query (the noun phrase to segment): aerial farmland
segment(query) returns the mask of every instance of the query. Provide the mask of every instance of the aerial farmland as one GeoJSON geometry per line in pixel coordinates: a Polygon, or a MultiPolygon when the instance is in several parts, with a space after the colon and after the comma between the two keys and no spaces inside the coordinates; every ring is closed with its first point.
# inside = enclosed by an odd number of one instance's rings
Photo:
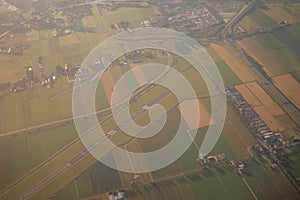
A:
{"type": "Polygon", "coordinates": [[[300,3],[292,1],[283,2],[277,1],[207,1],[203,2],[174,0],[169,2],[157,0],[135,1],[53,0],[0,0],[0,199],[58,199],[144,200],[227,199],[231,200],[250,199],[300,199],[300,193],[300,110],[300,3]],[[172,35],[158,39],[156,33],[146,38],[122,38],[121,48],[127,49],[132,45],[136,48],[113,59],[101,53],[114,51],[114,45],[99,50],[102,44],[115,37],[117,42],[122,33],[135,34],[137,30],[146,30],[147,34],[156,29],[190,38],[188,44],[182,44],[180,36],[168,46],[174,51],[160,48],[172,35]],[[194,94],[182,97],[176,91],[186,92],[184,83],[174,79],[176,71],[188,83],[194,94]],[[86,106],[85,95],[90,82],[96,86],[91,103],[86,106]],[[188,59],[196,55],[207,56],[201,63],[202,72],[188,59]],[[84,102],[78,110],[89,108],[95,109],[76,116],[76,100],[79,96],[84,102]],[[149,137],[142,137],[149,125],[161,129],[149,137]],[[163,163],[173,157],[177,158],[160,169],[151,170],[156,163],[163,163]],[[78,121],[90,126],[92,115],[98,123],[93,127],[79,127],[78,121]],[[167,70],[148,70],[153,63],[165,66],[167,70]],[[159,150],[166,150],[161,156],[149,159],[148,155],[159,150]],[[175,149],[164,148],[178,139],[175,149]],[[91,137],[100,126],[102,133],[96,137],[91,137]],[[206,155],[202,150],[215,143],[206,155]],[[105,152],[101,158],[96,157],[94,152],[105,152]],[[224,99],[224,103],[216,104],[216,98],[224,99]],[[142,128],[137,135],[132,127],[142,128]],[[106,69],[102,69],[107,60],[111,61],[106,69]],[[180,156],[176,157],[177,149],[182,149],[180,156]],[[216,116],[224,116],[223,124],[216,116]],[[169,89],[164,83],[172,83],[169,89]],[[117,150],[125,152],[121,157],[117,150]],[[126,162],[128,170],[122,170],[126,162]],[[121,124],[116,117],[121,115],[121,124]],[[151,46],[140,48],[140,44],[151,46]],[[194,41],[197,45],[187,46],[194,41]],[[91,57],[95,62],[89,65],[91,57]],[[123,117],[123,111],[130,118],[123,117]],[[222,81],[219,85],[218,73],[222,81]],[[210,71],[218,72],[211,76],[210,71]]]}

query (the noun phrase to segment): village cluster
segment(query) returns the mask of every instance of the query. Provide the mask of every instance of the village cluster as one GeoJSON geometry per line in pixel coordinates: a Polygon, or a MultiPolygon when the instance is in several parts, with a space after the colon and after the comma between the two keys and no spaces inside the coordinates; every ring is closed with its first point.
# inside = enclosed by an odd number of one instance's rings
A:
{"type": "Polygon", "coordinates": [[[184,4],[180,5],[172,4],[163,4],[156,10],[156,15],[163,16],[163,18],[153,19],[145,21],[140,25],[144,27],[151,26],[157,27],[164,26],[171,27],[176,30],[180,32],[191,32],[195,31],[212,26],[224,24],[224,21],[221,15],[220,15],[214,10],[209,8],[202,4],[193,5],[189,4],[185,5],[184,4]]]}

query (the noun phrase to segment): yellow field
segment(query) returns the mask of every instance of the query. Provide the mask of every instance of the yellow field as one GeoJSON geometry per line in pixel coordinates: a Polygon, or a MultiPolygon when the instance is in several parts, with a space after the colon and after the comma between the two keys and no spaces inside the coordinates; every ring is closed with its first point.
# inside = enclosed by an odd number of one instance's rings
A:
{"type": "Polygon", "coordinates": [[[274,116],[283,115],[284,113],[284,112],[271,98],[257,83],[258,82],[254,82],[252,83],[247,83],[246,85],[250,91],[254,94],[268,111],[274,116]]]}
{"type": "Polygon", "coordinates": [[[27,33],[26,32],[27,41],[29,42],[39,40],[39,32],[37,31],[32,31],[27,33]]]}
{"type": "Polygon", "coordinates": [[[297,17],[289,13],[280,5],[272,4],[268,4],[267,6],[271,9],[265,10],[263,10],[263,12],[270,16],[273,19],[277,22],[286,21],[293,23],[298,22],[299,20],[297,17]]]}
{"type": "Polygon", "coordinates": [[[0,72],[1,76],[0,83],[12,82],[12,80],[17,80],[23,77],[25,72],[24,67],[26,67],[30,66],[30,60],[28,56],[26,55],[21,56],[5,55],[1,55],[0,58],[0,72]]]}
{"type": "Polygon", "coordinates": [[[259,115],[262,120],[267,124],[272,131],[282,131],[284,130],[282,126],[280,124],[272,115],[264,106],[260,106],[258,107],[254,107],[255,112],[259,115]]]}
{"type": "Polygon", "coordinates": [[[59,38],[59,43],[61,47],[63,47],[71,45],[75,45],[79,43],[77,36],[77,34],[71,34],[69,35],[64,36],[60,37],[59,38]]]}
{"type": "Polygon", "coordinates": [[[83,25],[87,28],[96,28],[97,26],[97,25],[93,16],[87,16],[83,18],[82,21],[83,25]]]}
{"type": "Polygon", "coordinates": [[[240,79],[243,82],[250,82],[255,81],[255,79],[250,72],[248,72],[245,65],[234,55],[228,52],[230,51],[224,47],[221,46],[216,44],[211,44],[212,47],[226,63],[231,69],[240,79]]]}
{"type": "Polygon", "coordinates": [[[273,79],[275,84],[286,97],[299,109],[300,109],[300,85],[298,81],[293,78],[290,74],[286,74],[281,76],[275,77],[273,79]]]}
{"type": "Polygon", "coordinates": [[[185,121],[188,125],[190,129],[195,129],[203,127],[205,127],[211,124],[211,119],[210,114],[209,114],[201,101],[202,100],[198,100],[194,99],[196,100],[187,100],[181,103],[182,107],[183,105],[185,109],[181,109],[178,105],[178,108],[182,115],[185,121]],[[198,113],[200,113],[199,120],[197,120],[197,116],[195,116],[194,107],[192,106],[194,102],[198,103],[198,107],[199,109],[198,113]]]}
{"type": "MultiPolygon", "coordinates": [[[[23,51],[23,55],[19,55],[3,54],[0,55],[0,73],[1,77],[0,79],[0,83],[13,82],[14,82],[25,76],[25,70],[24,68],[31,66],[31,60],[30,53],[31,53],[30,49],[27,49],[23,51]]],[[[11,46],[25,45],[28,44],[27,38],[27,34],[23,33],[16,33],[14,38],[12,39],[11,39],[7,37],[2,38],[1,41],[4,42],[4,43],[6,47],[8,43],[11,46]]]]}
{"type": "Polygon", "coordinates": [[[214,61],[215,62],[217,63],[218,62],[224,61],[223,60],[218,54],[212,47],[212,45],[210,45],[204,49],[206,49],[206,50],[210,55],[214,61]]]}
{"type": "Polygon", "coordinates": [[[250,90],[243,84],[244,85],[240,85],[236,86],[235,87],[243,97],[248,103],[249,104],[254,107],[262,105],[261,104],[261,102],[255,97],[257,96],[254,96],[250,90]]]}

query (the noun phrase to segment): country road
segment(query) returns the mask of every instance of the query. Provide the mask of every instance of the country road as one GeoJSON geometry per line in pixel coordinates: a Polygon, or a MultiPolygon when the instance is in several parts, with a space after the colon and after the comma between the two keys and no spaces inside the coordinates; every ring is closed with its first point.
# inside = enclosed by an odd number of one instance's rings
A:
{"type": "MultiPolygon", "coordinates": [[[[32,184],[31,181],[33,175],[37,174],[41,171],[45,171],[47,165],[51,165],[51,162],[55,162],[57,160],[62,160],[66,159],[63,152],[72,152],[75,147],[81,145],[80,139],[77,138],[56,153],[51,156],[42,163],[20,178],[1,191],[0,192],[0,199],[5,198],[11,199],[10,198],[12,194],[14,198],[23,199],[27,199],[29,198],[41,190],[61,175],[68,171],[72,167],[70,166],[66,167],[65,164],[70,162],[79,163],[85,156],[89,155],[87,150],[83,146],[81,151],[68,160],[65,160],[64,165],[60,166],[53,166],[52,172],[47,170],[47,174],[50,176],[42,177],[36,177],[35,181],[40,179],[38,183],[29,188],[29,184],[23,184],[27,182],[32,184]],[[23,186],[26,191],[18,196],[13,192],[17,186],[23,186]]],[[[13,131],[7,132],[0,135],[0,139],[2,137],[20,134],[37,129],[44,128],[48,128],[55,125],[59,125],[64,123],[74,121],[73,117],[70,118],[59,120],[35,126],[13,131]]],[[[110,113],[99,123],[103,123],[111,119],[112,116],[111,111],[112,107],[95,112],[98,114],[105,114],[110,113]]],[[[117,112],[128,102],[122,101],[113,107],[113,112],[117,112]]],[[[137,98],[140,98],[151,89],[146,88],[140,91],[136,94],[137,98]]],[[[174,59],[172,55],[168,53],[168,66],[172,67],[174,63],[174,59]]],[[[160,74],[160,76],[155,78],[159,78],[161,80],[169,76],[169,70],[164,71],[166,72],[160,74]]],[[[149,103],[153,104],[162,99],[159,95],[155,100],[149,103]]],[[[112,137],[112,133],[108,133],[108,134],[104,139],[112,137]]],[[[116,127],[112,130],[117,130],[113,133],[119,132],[116,127]]],[[[138,112],[137,117],[143,113],[144,112],[138,112]]],[[[88,117],[89,115],[85,116],[78,116],[81,117],[88,117]]]]}
{"type": "MultiPolygon", "coordinates": [[[[248,60],[247,56],[247,52],[246,52],[238,46],[234,40],[232,40],[231,36],[234,26],[238,24],[243,18],[245,16],[253,11],[259,4],[261,0],[254,0],[249,3],[247,7],[245,8],[233,18],[232,22],[226,26],[222,35],[222,38],[225,43],[235,55],[241,59],[243,63],[245,63],[249,72],[255,77],[257,81],[275,101],[292,119],[296,122],[299,127],[300,125],[300,111],[290,102],[288,98],[284,96],[276,86],[259,72],[255,66],[248,60]]],[[[266,144],[256,137],[259,144],[269,150],[270,154],[272,158],[279,167],[281,171],[289,180],[297,190],[300,193],[300,186],[298,183],[282,165],[274,153],[269,148],[266,144]]]]}

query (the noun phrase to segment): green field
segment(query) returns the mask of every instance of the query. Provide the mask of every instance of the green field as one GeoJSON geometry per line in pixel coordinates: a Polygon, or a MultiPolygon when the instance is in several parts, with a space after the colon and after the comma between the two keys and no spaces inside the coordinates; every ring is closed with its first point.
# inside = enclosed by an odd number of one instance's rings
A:
{"type": "Polygon", "coordinates": [[[296,23],[293,23],[292,26],[287,27],[287,30],[293,34],[293,35],[299,39],[300,39],[299,32],[300,34],[300,22],[296,23]]]}
{"type": "Polygon", "coordinates": [[[190,183],[190,186],[195,195],[196,195],[197,199],[237,199],[235,200],[242,199],[253,199],[253,197],[249,190],[245,184],[242,180],[241,177],[231,171],[224,171],[225,173],[224,175],[216,174],[214,176],[205,178],[201,180],[193,182],[190,183]]]}
{"type": "Polygon", "coordinates": [[[298,147],[293,147],[291,148],[292,154],[290,158],[290,162],[291,160],[290,167],[286,169],[291,172],[291,173],[295,178],[298,182],[299,185],[300,181],[300,148],[298,147]]]}
{"type": "Polygon", "coordinates": [[[67,185],[61,190],[57,192],[53,199],[58,200],[62,200],[66,198],[66,197],[74,199],[81,199],[104,193],[115,189],[122,188],[121,183],[118,172],[109,168],[98,162],[97,162],[78,177],[73,181],[67,185]]]}
{"type": "Polygon", "coordinates": [[[95,194],[99,194],[103,193],[116,189],[121,188],[121,181],[119,176],[119,172],[106,166],[99,162],[98,162],[92,166],[88,171],[90,176],[93,187],[93,190],[95,194]]]}
{"type": "MultiPolygon", "coordinates": [[[[100,42],[104,40],[111,31],[110,23],[118,23],[122,21],[128,21],[134,27],[138,27],[139,23],[145,19],[155,15],[152,8],[122,8],[111,12],[107,11],[100,14],[96,6],[93,9],[99,28],[107,27],[110,32],[100,33],[76,33],[60,37],[53,37],[52,30],[39,31],[35,31],[25,34],[17,35],[16,40],[23,45],[28,43],[30,48],[25,51],[23,56],[4,56],[1,60],[0,68],[1,78],[0,82],[13,82],[25,76],[25,67],[32,66],[36,74],[42,80],[44,79],[39,75],[38,58],[42,56],[46,75],[56,72],[56,66],[59,65],[63,66],[67,63],[72,65],[81,63],[92,49],[100,42]]],[[[7,97],[0,105],[0,133],[31,126],[60,119],[66,118],[71,116],[71,93],[66,93],[70,86],[67,82],[67,78],[62,78],[55,84],[53,88],[49,89],[39,86],[31,90],[18,94],[14,94],[7,97]],[[57,95],[60,97],[52,101],[48,99],[57,95]],[[61,93],[65,93],[64,95],[58,95],[61,93]],[[6,113],[5,117],[2,113],[6,113]]],[[[98,109],[106,108],[108,104],[103,96],[103,89],[99,87],[97,95],[101,100],[96,103],[98,109]]]]}
{"type": "Polygon", "coordinates": [[[243,162],[247,165],[247,170],[249,171],[249,175],[243,175],[247,184],[243,181],[241,177],[234,173],[232,168],[224,167],[217,169],[210,170],[207,172],[203,172],[200,175],[201,179],[197,181],[192,181],[190,184],[195,194],[198,198],[211,199],[254,199],[247,185],[248,184],[255,196],[259,199],[295,199],[299,198],[299,195],[285,176],[281,173],[277,171],[277,172],[265,167],[264,164],[258,162],[253,160],[247,160],[243,162]]]}
{"type": "Polygon", "coordinates": [[[98,6],[94,6],[93,5],[92,10],[97,28],[97,29],[102,30],[111,30],[111,25],[122,22],[124,22],[128,21],[130,25],[131,28],[135,28],[139,27],[139,24],[144,20],[149,19],[154,16],[154,10],[151,8],[145,8],[141,9],[135,8],[121,8],[115,11],[104,11],[100,13],[97,7],[98,6]]]}
{"type": "Polygon", "coordinates": [[[249,15],[251,18],[263,28],[267,28],[275,26],[278,26],[278,22],[277,24],[274,20],[264,13],[258,10],[255,11],[249,15]]]}
{"type": "MultiPolygon", "coordinates": [[[[260,11],[256,11],[251,14],[250,13],[251,18],[255,20],[262,28],[272,27],[276,27],[272,30],[272,35],[282,44],[286,46],[289,50],[299,57],[300,57],[300,43],[299,32],[299,28],[297,24],[293,24],[288,28],[280,27],[280,25],[270,17],[264,13],[260,11]]],[[[269,39],[268,44],[270,41],[272,45],[274,42],[272,43],[269,39]]],[[[264,41],[264,43],[262,45],[266,43],[264,41]]],[[[277,42],[274,43],[276,44],[277,42]]]]}
{"type": "Polygon", "coordinates": [[[5,115],[0,116],[1,120],[0,122],[1,132],[5,132],[22,128],[29,127],[43,123],[50,122],[60,119],[71,117],[71,93],[69,93],[53,100],[49,99],[63,91],[70,90],[70,86],[66,85],[66,78],[64,78],[59,80],[53,88],[48,89],[44,87],[40,86],[37,87],[32,90],[28,90],[24,92],[7,96],[0,105],[0,109],[5,115]]]}
{"type": "Polygon", "coordinates": [[[79,191],[76,191],[76,182],[72,182],[69,184],[55,195],[53,198],[53,199],[60,200],[64,200],[66,196],[67,197],[71,199],[80,199],[78,198],[78,194],[77,192],[79,191]]]}
{"type": "Polygon", "coordinates": [[[257,42],[263,47],[264,47],[266,51],[270,51],[276,49],[278,49],[282,48],[282,47],[279,42],[275,39],[274,38],[271,34],[260,34],[262,35],[257,35],[256,38],[257,42]]]}
{"type": "Polygon", "coordinates": [[[263,164],[260,164],[256,162],[252,161],[247,163],[248,166],[249,164],[249,170],[251,174],[248,178],[247,176],[246,179],[249,183],[250,187],[252,187],[256,194],[258,194],[258,198],[261,199],[297,199],[299,198],[299,194],[292,185],[286,177],[281,171],[277,170],[272,170],[263,164]]]}
{"type": "Polygon", "coordinates": [[[10,183],[23,175],[63,147],[77,137],[74,125],[67,125],[61,127],[53,128],[49,130],[43,130],[25,134],[21,135],[2,138],[0,138],[0,156],[1,160],[0,165],[0,172],[1,176],[0,189],[2,189],[10,183]]]}
{"type": "MultiPolygon", "coordinates": [[[[0,66],[1,81],[18,80],[20,75],[24,77],[25,67],[32,66],[38,75],[38,57],[43,57],[46,74],[55,73],[57,65],[81,63],[89,52],[108,35],[113,32],[110,25],[128,21],[131,28],[138,27],[141,21],[154,17],[154,8],[123,8],[113,11],[100,11],[97,6],[91,6],[93,15],[89,19],[94,22],[97,33],[76,33],[61,37],[53,37],[52,30],[36,31],[28,34],[23,42],[30,44],[30,49],[26,50],[22,57],[4,56],[0,66]]],[[[253,195],[242,178],[236,174],[229,163],[209,169],[202,169],[197,160],[199,154],[197,147],[201,145],[208,127],[197,129],[195,141],[178,160],[165,168],[151,173],[158,186],[150,185],[150,189],[143,185],[143,195],[149,194],[148,199],[185,199],[182,193],[189,195],[189,199],[224,199],[253,199],[253,195]],[[177,176],[171,180],[162,180],[172,176],[177,176]],[[178,178],[180,174],[185,178],[178,178]]],[[[0,190],[24,175],[75,139],[77,134],[73,123],[67,123],[57,127],[52,127],[46,130],[40,129],[22,134],[0,138],[0,172],[1,176],[0,185],[0,190]]],[[[0,134],[13,130],[29,127],[61,119],[72,117],[72,85],[67,83],[67,78],[63,77],[50,89],[39,86],[21,93],[9,95],[0,102],[0,134]]],[[[228,107],[228,111],[224,129],[215,147],[209,155],[225,153],[228,160],[243,160],[251,173],[244,178],[259,199],[298,199],[299,195],[284,175],[278,171],[273,171],[263,164],[250,157],[248,149],[257,142],[232,109],[228,107]]],[[[47,194],[60,189],[52,198],[57,200],[70,199],[82,199],[124,187],[120,173],[96,161],[90,156],[86,156],[82,161],[71,167],[69,171],[56,179],[33,197],[37,199],[47,196],[47,194]]],[[[278,59],[278,66],[267,66],[273,70],[289,72],[300,81],[300,24],[298,23],[286,28],[278,28],[272,33],[256,35],[252,38],[267,52],[274,52],[268,59],[278,59]]],[[[166,125],[160,133],[151,138],[137,140],[143,152],[149,152],[162,147],[174,137],[180,117],[180,112],[176,106],[176,99],[171,95],[159,103],[167,105],[168,117],[166,125]]],[[[44,177],[57,166],[64,166],[70,158],[78,154],[84,147],[78,141],[60,157],[55,159],[47,166],[42,167],[38,173],[32,175],[27,183],[22,182],[17,191],[6,198],[15,198],[32,184],[36,184],[40,177],[44,177]]],[[[210,100],[203,98],[208,96],[208,89],[202,77],[183,59],[175,58],[174,68],[181,72],[188,79],[198,95],[205,103],[205,107],[209,107],[210,100]]],[[[243,83],[236,74],[228,67],[226,63],[216,56],[218,68],[223,78],[225,87],[231,87],[243,83]]],[[[131,107],[131,111],[135,112],[152,99],[166,91],[163,87],[157,87],[147,93],[131,107]]],[[[280,26],[273,19],[260,11],[256,11],[249,16],[263,28],[280,26]]],[[[103,88],[100,84],[97,89],[95,103],[97,110],[107,108],[109,104],[103,88]]],[[[300,175],[300,169],[299,150],[292,154],[291,172],[298,180],[300,175]]],[[[129,141],[131,137],[122,132],[111,137],[115,144],[120,145],[129,141]]],[[[276,117],[287,127],[294,126],[287,115],[276,117]]],[[[104,130],[109,131],[116,123],[112,120],[108,120],[103,126],[104,130]]],[[[127,80],[128,85],[133,86],[138,84],[134,75],[130,75],[127,80]]],[[[149,120],[148,114],[143,114],[137,121],[143,124],[149,120]]],[[[131,69],[129,65],[125,65],[120,68],[123,74],[131,69]]],[[[166,64],[166,59],[156,58],[150,61],[166,64]]],[[[298,133],[294,130],[286,134],[291,137],[298,133]]],[[[253,43],[253,50],[257,47],[253,43]]],[[[133,193],[138,194],[137,189],[133,193]]],[[[114,81],[118,80],[113,76],[114,81]]]]}
{"type": "Polygon", "coordinates": [[[223,79],[225,87],[231,87],[237,85],[242,84],[242,82],[238,77],[229,67],[224,61],[223,61],[216,63],[220,73],[223,79]]]}
{"type": "Polygon", "coordinates": [[[293,78],[295,78],[299,83],[300,81],[300,70],[298,71],[292,72],[290,73],[293,78]]]}
{"type": "Polygon", "coordinates": [[[1,77],[0,82],[0,83],[13,82],[20,79],[26,71],[25,68],[31,66],[31,62],[29,50],[28,49],[24,51],[24,55],[20,56],[6,55],[1,55],[0,70],[1,77]]]}
{"type": "Polygon", "coordinates": [[[277,40],[281,42],[283,44],[291,51],[300,58],[300,39],[295,36],[296,35],[291,34],[288,30],[284,29],[280,29],[273,32],[273,33],[277,40]]]}
{"type": "Polygon", "coordinates": [[[281,125],[284,129],[283,133],[286,138],[289,139],[293,137],[297,137],[298,132],[297,130],[297,126],[293,120],[292,120],[288,114],[283,114],[285,115],[276,116],[275,118],[281,125]]]}
{"type": "Polygon", "coordinates": [[[250,55],[259,63],[263,66],[265,71],[267,72],[269,76],[276,76],[291,72],[298,70],[298,66],[300,66],[300,59],[295,55],[288,49],[286,47],[274,49],[269,49],[269,47],[265,47],[258,42],[255,36],[251,38],[242,40],[241,43],[247,47],[245,48],[249,55],[250,55]]]}
{"type": "MultiPolygon", "coordinates": [[[[184,172],[186,172],[197,169],[201,169],[197,161],[199,153],[198,149],[197,148],[194,143],[193,143],[183,155],[175,162],[165,168],[162,169],[152,173],[154,179],[158,179],[170,176],[184,172]]],[[[233,151],[224,138],[224,136],[221,136],[213,149],[209,154],[209,155],[213,155],[223,153],[225,153],[228,160],[231,160],[237,158],[236,154],[233,151]]],[[[200,147],[206,134],[208,126],[203,128],[199,129],[195,139],[195,141],[199,147],[200,147]]],[[[141,145],[143,149],[145,148],[145,144],[143,142],[141,145]]],[[[152,145],[153,147],[153,142],[152,145]]]]}

